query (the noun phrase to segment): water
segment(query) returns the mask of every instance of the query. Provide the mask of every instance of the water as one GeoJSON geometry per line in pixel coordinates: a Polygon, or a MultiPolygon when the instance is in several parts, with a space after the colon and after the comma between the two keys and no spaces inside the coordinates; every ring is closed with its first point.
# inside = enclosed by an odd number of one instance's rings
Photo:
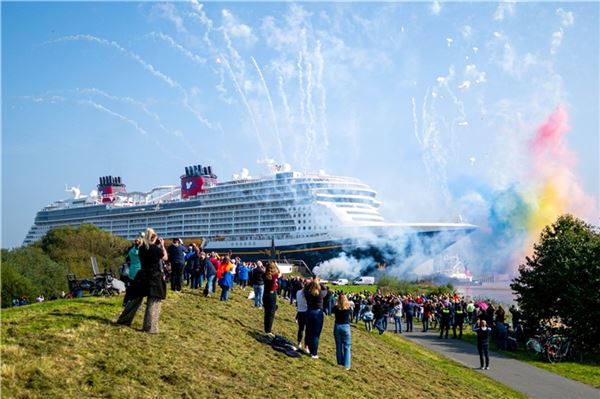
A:
{"type": "Polygon", "coordinates": [[[508,305],[516,303],[516,299],[510,287],[508,282],[506,283],[498,283],[484,284],[480,286],[456,286],[456,290],[467,299],[476,298],[490,298],[500,303],[508,305]]]}

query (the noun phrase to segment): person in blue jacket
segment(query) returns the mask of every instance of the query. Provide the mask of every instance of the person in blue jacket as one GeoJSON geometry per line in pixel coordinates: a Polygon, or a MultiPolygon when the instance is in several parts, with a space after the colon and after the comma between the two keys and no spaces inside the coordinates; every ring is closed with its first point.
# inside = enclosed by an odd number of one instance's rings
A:
{"type": "Polygon", "coordinates": [[[239,262],[236,271],[239,286],[243,289],[244,291],[247,284],[248,284],[249,276],[249,269],[245,264],[244,262],[240,261],[239,262]]]}
{"type": "Polygon", "coordinates": [[[185,261],[185,257],[186,253],[185,247],[182,242],[179,238],[175,238],[172,243],[167,249],[168,256],[168,260],[171,265],[171,291],[181,291],[182,287],[182,279],[183,269],[185,261]]]}

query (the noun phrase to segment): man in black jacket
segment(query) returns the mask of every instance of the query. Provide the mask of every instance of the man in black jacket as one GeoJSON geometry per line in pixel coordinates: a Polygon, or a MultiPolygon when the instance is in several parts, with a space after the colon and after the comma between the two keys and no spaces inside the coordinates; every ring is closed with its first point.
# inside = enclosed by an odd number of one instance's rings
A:
{"type": "Polygon", "coordinates": [[[264,282],[264,275],[265,269],[263,266],[261,261],[258,261],[256,267],[252,270],[251,275],[251,279],[253,286],[255,295],[254,300],[255,307],[262,308],[263,306],[264,282]]]}
{"type": "Polygon", "coordinates": [[[443,338],[444,334],[444,330],[445,332],[445,339],[448,339],[449,330],[452,317],[452,312],[449,304],[444,304],[441,310],[441,311],[440,333],[439,338],[443,338]]]}
{"type": "Polygon", "coordinates": [[[171,291],[181,291],[182,283],[182,275],[185,258],[186,251],[184,246],[179,238],[175,238],[172,243],[167,249],[169,263],[171,264],[171,291]]]}

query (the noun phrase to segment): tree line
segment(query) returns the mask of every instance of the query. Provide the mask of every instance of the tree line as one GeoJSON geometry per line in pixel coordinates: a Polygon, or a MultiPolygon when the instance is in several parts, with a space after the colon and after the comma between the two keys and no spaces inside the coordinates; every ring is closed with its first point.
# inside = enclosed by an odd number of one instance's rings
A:
{"type": "Polygon", "coordinates": [[[127,240],[113,235],[92,225],[83,225],[76,228],[69,226],[52,229],[40,240],[28,246],[9,250],[1,249],[1,264],[0,268],[2,280],[1,307],[11,306],[12,299],[26,297],[30,302],[40,294],[47,298],[59,297],[62,291],[68,291],[68,273],[76,274],[77,278],[92,277],[93,273],[90,261],[90,256],[95,256],[101,272],[104,268],[115,270],[125,261],[125,253],[130,244],[127,240]]]}

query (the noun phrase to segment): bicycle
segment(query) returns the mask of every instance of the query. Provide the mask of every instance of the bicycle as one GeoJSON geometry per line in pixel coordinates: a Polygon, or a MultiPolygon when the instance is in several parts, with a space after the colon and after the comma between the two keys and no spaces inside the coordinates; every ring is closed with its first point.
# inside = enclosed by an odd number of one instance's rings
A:
{"type": "Polygon", "coordinates": [[[526,343],[526,349],[529,353],[533,353],[551,363],[557,363],[569,357],[571,353],[572,349],[570,341],[558,335],[547,336],[543,333],[530,338],[526,343]]]}
{"type": "Polygon", "coordinates": [[[570,341],[560,336],[555,335],[550,338],[548,345],[546,349],[546,356],[547,360],[551,363],[556,363],[561,361],[570,357],[572,351],[572,347],[570,341]]]}

